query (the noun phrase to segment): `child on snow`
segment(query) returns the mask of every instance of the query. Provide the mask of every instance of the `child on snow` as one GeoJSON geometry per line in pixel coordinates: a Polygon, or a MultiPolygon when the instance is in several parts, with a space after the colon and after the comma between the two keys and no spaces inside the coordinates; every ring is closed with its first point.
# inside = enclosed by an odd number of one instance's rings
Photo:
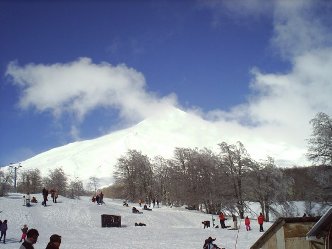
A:
{"type": "Polygon", "coordinates": [[[26,237],[28,229],[28,227],[25,223],[24,225],[21,229],[22,233],[21,237],[20,242],[24,241],[26,237]]]}
{"type": "Polygon", "coordinates": [[[248,215],[245,219],[245,222],[246,230],[249,231],[251,230],[250,223],[250,218],[249,220],[248,215]]]}

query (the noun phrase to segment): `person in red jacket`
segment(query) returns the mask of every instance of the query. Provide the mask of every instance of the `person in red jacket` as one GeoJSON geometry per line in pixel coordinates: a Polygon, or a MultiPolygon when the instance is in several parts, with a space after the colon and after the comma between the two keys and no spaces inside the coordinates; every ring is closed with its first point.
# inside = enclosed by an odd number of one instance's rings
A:
{"type": "Polygon", "coordinates": [[[258,223],[260,226],[260,232],[264,232],[263,227],[264,217],[262,213],[260,213],[260,215],[258,217],[258,223]]]}
{"type": "Polygon", "coordinates": [[[225,223],[225,217],[223,213],[221,212],[220,211],[219,217],[221,228],[226,228],[225,223]]]}
{"type": "Polygon", "coordinates": [[[251,230],[250,223],[250,218],[249,220],[248,216],[246,216],[245,221],[246,230],[248,231],[251,230]]]}

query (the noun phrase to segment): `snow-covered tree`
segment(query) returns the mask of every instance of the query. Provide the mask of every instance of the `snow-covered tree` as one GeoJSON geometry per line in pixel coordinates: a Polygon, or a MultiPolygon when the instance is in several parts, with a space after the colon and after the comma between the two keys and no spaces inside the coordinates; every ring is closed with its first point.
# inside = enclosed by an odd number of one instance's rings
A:
{"type": "Polygon", "coordinates": [[[258,163],[258,162],[255,163],[253,169],[250,174],[249,190],[251,199],[260,203],[262,212],[265,217],[265,221],[269,221],[269,217],[270,213],[271,205],[280,201],[285,201],[287,198],[287,192],[292,181],[286,177],[284,177],[282,170],[276,166],[273,158],[269,157],[266,160],[258,163]]]}
{"type": "Polygon", "coordinates": [[[237,142],[236,144],[232,145],[225,143],[227,142],[223,142],[219,144],[220,150],[220,160],[222,164],[227,170],[227,175],[230,179],[233,189],[233,195],[235,199],[236,203],[236,208],[238,211],[241,218],[244,218],[245,196],[244,187],[243,185],[245,174],[252,170],[252,160],[250,156],[241,142],[237,142]]]}
{"type": "Polygon", "coordinates": [[[308,151],[307,155],[308,159],[314,163],[323,164],[332,166],[332,119],[327,114],[320,112],[310,122],[312,125],[313,129],[311,137],[308,141],[308,151]]]}

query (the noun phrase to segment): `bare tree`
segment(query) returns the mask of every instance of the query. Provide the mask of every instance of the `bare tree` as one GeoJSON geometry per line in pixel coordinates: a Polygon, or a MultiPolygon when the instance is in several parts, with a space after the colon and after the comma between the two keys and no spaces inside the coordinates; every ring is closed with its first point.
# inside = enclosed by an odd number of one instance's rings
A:
{"type": "Polygon", "coordinates": [[[308,149],[307,158],[311,161],[315,163],[320,163],[332,166],[332,120],[327,114],[320,112],[309,122],[312,124],[313,130],[311,137],[308,141],[308,149]]]}
{"type": "Polygon", "coordinates": [[[96,177],[91,177],[89,178],[89,182],[88,184],[89,188],[92,188],[96,195],[99,185],[100,179],[96,177]]]}
{"type": "Polygon", "coordinates": [[[68,194],[66,195],[70,198],[75,199],[73,198],[78,198],[86,193],[83,186],[83,182],[77,178],[74,179],[74,180],[69,183],[69,186],[67,192],[68,194]]]}
{"type": "Polygon", "coordinates": [[[170,176],[170,170],[169,165],[167,160],[160,156],[156,156],[158,157],[155,157],[152,163],[153,167],[153,183],[154,194],[157,200],[164,202],[162,203],[167,203],[169,202],[168,198],[169,194],[169,183],[171,179],[170,176]]]}
{"type": "Polygon", "coordinates": [[[42,180],[41,173],[39,169],[32,169],[30,170],[26,170],[21,173],[17,188],[19,192],[28,193],[26,192],[32,193],[36,193],[41,191],[43,185],[42,182],[42,180]]]}
{"type": "Polygon", "coordinates": [[[0,196],[3,196],[8,193],[9,189],[10,190],[13,179],[13,178],[9,171],[5,172],[1,170],[0,171],[0,196]]]}
{"type": "Polygon", "coordinates": [[[44,178],[43,181],[47,188],[49,189],[53,188],[57,190],[59,194],[64,195],[64,197],[67,193],[68,178],[62,168],[57,168],[53,170],[50,170],[48,177],[44,178]]]}
{"type": "Polygon", "coordinates": [[[147,156],[135,150],[129,150],[126,154],[118,159],[116,166],[116,170],[114,173],[114,177],[116,180],[116,184],[123,185],[125,193],[127,196],[127,198],[133,201],[138,198],[146,197],[151,199],[152,195],[152,182],[153,174],[151,162],[147,156]]]}
{"type": "Polygon", "coordinates": [[[236,203],[236,208],[238,211],[242,220],[244,218],[245,196],[243,183],[245,174],[252,169],[252,161],[244,146],[241,142],[238,142],[234,145],[230,145],[225,142],[219,143],[220,151],[220,159],[222,163],[227,169],[227,174],[230,178],[233,186],[233,193],[236,203]]]}

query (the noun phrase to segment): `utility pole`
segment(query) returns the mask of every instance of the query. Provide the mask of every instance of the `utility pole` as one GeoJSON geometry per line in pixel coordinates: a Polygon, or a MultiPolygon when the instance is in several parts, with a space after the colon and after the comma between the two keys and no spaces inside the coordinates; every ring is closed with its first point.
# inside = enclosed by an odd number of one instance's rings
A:
{"type": "Polygon", "coordinates": [[[20,162],[19,164],[15,166],[15,163],[10,163],[10,166],[8,166],[14,169],[14,189],[16,193],[17,191],[17,170],[21,167],[22,167],[20,162]]]}

